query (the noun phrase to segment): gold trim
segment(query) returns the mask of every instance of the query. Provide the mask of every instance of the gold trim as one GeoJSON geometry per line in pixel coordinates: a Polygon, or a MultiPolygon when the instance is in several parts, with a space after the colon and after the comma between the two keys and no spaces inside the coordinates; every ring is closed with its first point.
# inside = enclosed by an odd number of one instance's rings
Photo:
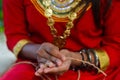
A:
{"type": "MultiPolygon", "coordinates": [[[[44,7],[40,7],[40,2],[39,4],[37,0],[30,0],[37,10],[37,11],[45,17],[44,12],[45,12],[43,8],[44,7]]],[[[57,22],[68,22],[69,20],[67,17],[61,18],[54,16],[52,16],[56,23],[57,22]]],[[[87,12],[91,7],[92,5],[91,2],[86,10],[87,12]]],[[[81,6],[79,10],[81,11],[79,11],[77,14],[78,14],[79,16],[82,11],[83,10],[80,10],[81,9],[81,6]]],[[[82,7],[83,7],[83,6],[82,5],[82,7]]]]}
{"type": "Polygon", "coordinates": [[[13,54],[14,52],[15,56],[17,56],[25,44],[26,45],[28,43],[30,43],[30,41],[25,39],[21,39],[23,40],[18,41],[16,45],[15,45],[13,49],[13,54]]]}
{"type": "Polygon", "coordinates": [[[98,56],[100,62],[100,66],[101,70],[105,71],[109,65],[110,63],[109,57],[106,52],[107,51],[101,50],[95,50],[95,51],[98,56]]]}
{"type": "Polygon", "coordinates": [[[89,3],[89,5],[87,9],[85,10],[87,11],[92,7],[92,3],[89,3]]]}

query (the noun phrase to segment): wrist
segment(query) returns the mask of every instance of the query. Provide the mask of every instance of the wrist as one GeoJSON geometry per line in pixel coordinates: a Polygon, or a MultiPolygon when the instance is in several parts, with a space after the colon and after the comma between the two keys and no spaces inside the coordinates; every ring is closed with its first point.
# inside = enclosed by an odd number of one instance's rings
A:
{"type": "Polygon", "coordinates": [[[81,62],[83,57],[82,56],[79,52],[76,52],[72,54],[71,57],[72,57],[71,60],[71,66],[74,67],[75,67],[79,66],[83,63],[81,62]]]}
{"type": "Polygon", "coordinates": [[[96,67],[98,67],[99,68],[99,60],[97,56],[96,53],[94,53],[93,49],[82,49],[82,50],[80,50],[79,54],[81,54],[82,57],[82,61],[80,61],[81,62],[81,64],[79,64],[78,66],[76,65],[74,68],[75,68],[75,70],[79,70],[80,69],[84,71],[94,71],[97,72],[98,70],[96,67]],[[95,66],[97,66],[95,67],[95,66]],[[94,66],[93,66],[94,65],[94,66]]]}
{"type": "Polygon", "coordinates": [[[40,47],[40,44],[30,43],[26,44],[22,49],[20,55],[25,58],[36,60],[37,60],[37,51],[40,47]]]}

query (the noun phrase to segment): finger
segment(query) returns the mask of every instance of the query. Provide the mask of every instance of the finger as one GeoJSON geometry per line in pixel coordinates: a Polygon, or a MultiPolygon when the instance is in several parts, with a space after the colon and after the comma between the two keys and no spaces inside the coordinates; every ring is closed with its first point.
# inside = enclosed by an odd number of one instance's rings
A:
{"type": "Polygon", "coordinates": [[[59,73],[64,72],[68,70],[70,66],[70,61],[68,60],[69,61],[65,61],[63,65],[56,67],[52,68],[48,68],[44,69],[44,73],[59,73]]]}
{"type": "Polygon", "coordinates": [[[40,74],[43,73],[44,69],[45,68],[47,67],[43,64],[40,64],[40,68],[36,71],[40,74]]]}
{"type": "Polygon", "coordinates": [[[42,76],[40,75],[44,72],[43,68],[44,70],[44,65],[42,64],[38,66],[38,68],[35,73],[36,76],[42,76]]]}
{"type": "Polygon", "coordinates": [[[51,61],[55,63],[56,64],[58,64],[55,66],[60,66],[62,64],[61,60],[52,56],[51,59],[51,61]]]}
{"type": "Polygon", "coordinates": [[[55,64],[51,61],[41,57],[38,58],[38,63],[48,64],[46,65],[49,67],[55,67],[57,65],[55,64]]]}
{"type": "Polygon", "coordinates": [[[40,68],[35,72],[40,75],[43,73],[44,73],[44,69],[47,67],[43,64],[40,64],[40,68]]]}
{"type": "Polygon", "coordinates": [[[55,57],[60,59],[64,61],[65,60],[65,56],[60,53],[59,48],[54,45],[50,43],[48,47],[48,45],[46,46],[44,46],[44,50],[48,52],[49,54],[54,56],[55,57]]]}
{"type": "Polygon", "coordinates": [[[38,53],[38,57],[41,57],[46,59],[50,59],[51,55],[48,54],[44,49],[40,49],[37,53],[38,53]]]}
{"type": "Polygon", "coordinates": [[[35,74],[36,76],[40,76],[42,74],[38,74],[40,73],[36,71],[35,74]]]}
{"type": "Polygon", "coordinates": [[[49,67],[50,68],[55,67],[57,65],[52,62],[48,60],[47,60],[45,64],[45,66],[49,67]]]}
{"type": "Polygon", "coordinates": [[[35,72],[36,77],[37,76],[41,76],[42,75],[37,72],[35,72]]]}
{"type": "Polygon", "coordinates": [[[41,55],[38,56],[39,60],[39,62],[44,63],[46,62],[46,59],[50,61],[53,61],[51,62],[50,62],[51,66],[50,64],[51,68],[53,66],[54,68],[55,65],[56,64],[57,65],[61,65],[62,63],[62,61],[61,60],[56,58],[56,57],[53,56],[48,54],[45,50],[41,49],[41,51],[40,49],[38,53],[41,55]],[[53,63],[52,62],[56,63],[54,64],[53,63]],[[44,59],[43,60],[43,58],[44,58],[44,59]]]}
{"type": "Polygon", "coordinates": [[[37,59],[38,63],[44,63],[48,60],[42,57],[39,57],[38,55],[37,59]]]}

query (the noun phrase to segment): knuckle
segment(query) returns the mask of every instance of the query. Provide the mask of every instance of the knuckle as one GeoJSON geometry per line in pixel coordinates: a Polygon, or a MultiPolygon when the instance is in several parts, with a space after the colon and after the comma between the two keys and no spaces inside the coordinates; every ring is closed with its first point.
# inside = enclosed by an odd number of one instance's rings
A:
{"type": "Polygon", "coordinates": [[[54,47],[50,46],[49,48],[49,52],[52,53],[54,53],[55,49],[54,47]]]}
{"type": "Polygon", "coordinates": [[[50,43],[46,42],[45,42],[41,44],[40,49],[42,48],[43,49],[50,45],[50,43]]]}
{"type": "Polygon", "coordinates": [[[63,53],[67,53],[70,52],[66,49],[62,49],[61,52],[63,53]]]}
{"type": "Polygon", "coordinates": [[[56,58],[52,56],[51,59],[52,61],[56,61],[57,58],[56,58]]]}
{"type": "Polygon", "coordinates": [[[39,61],[41,63],[45,63],[47,60],[44,58],[40,58],[39,61]]]}
{"type": "Polygon", "coordinates": [[[49,46],[54,46],[52,44],[48,42],[45,42],[40,45],[44,47],[49,46]]]}
{"type": "Polygon", "coordinates": [[[36,52],[38,56],[41,56],[44,52],[44,50],[42,49],[38,50],[36,51],[38,52],[36,52]]]}
{"type": "Polygon", "coordinates": [[[56,63],[60,60],[54,57],[51,57],[51,61],[55,63],[56,63]]]}
{"type": "Polygon", "coordinates": [[[45,57],[49,60],[51,60],[51,56],[49,55],[45,57]]]}
{"type": "Polygon", "coordinates": [[[57,50],[57,47],[50,43],[46,42],[42,44],[41,47],[43,49],[47,50],[49,52],[53,52],[56,48],[57,50]]]}

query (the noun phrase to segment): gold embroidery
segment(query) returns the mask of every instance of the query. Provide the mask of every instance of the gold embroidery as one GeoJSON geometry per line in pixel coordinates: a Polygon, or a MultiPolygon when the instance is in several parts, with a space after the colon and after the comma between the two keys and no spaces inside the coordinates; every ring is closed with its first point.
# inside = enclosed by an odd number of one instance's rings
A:
{"type": "Polygon", "coordinates": [[[15,56],[17,56],[25,44],[26,45],[28,43],[30,43],[30,41],[25,39],[18,41],[16,45],[15,45],[13,49],[13,54],[14,52],[15,56]]]}
{"type": "MultiPolygon", "coordinates": [[[[35,7],[40,13],[41,14],[44,16],[45,16],[44,13],[45,12],[43,7],[39,5],[41,5],[41,3],[37,0],[31,0],[31,1],[35,7]]],[[[69,21],[68,17],[66,17],[62,16],[64,17],[53,15],[52,16],[55,22],[68,22],[69,21]]],[[[85,4],[82,4],[84,5],[80,5],[82,6],[77,9],[79,12],[78,11],[77,15],[80,15],[83,9],[81,8],[83,8],[85,4]]],[[[86,10],[86,11],[90,9],[92,5],[90,2],[89,5],[87,9],[86,10]]]]}
{"type": "Polygon", "coordinates": [[[98,56],[100,62],[100,66],[101,70],[105,71],[109,65],[110,64],[109,61],[110,63],[109,57],[105,51],[103,50],[95,50],[95,51],[98,56]]]}

